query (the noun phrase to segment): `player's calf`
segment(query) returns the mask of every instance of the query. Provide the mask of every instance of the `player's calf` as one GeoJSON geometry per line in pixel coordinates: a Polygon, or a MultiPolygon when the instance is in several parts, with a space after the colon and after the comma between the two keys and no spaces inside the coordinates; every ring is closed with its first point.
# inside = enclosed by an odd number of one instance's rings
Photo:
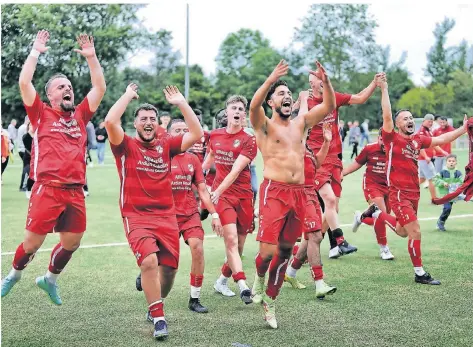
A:
{"type": "Polygon", "coordinates": [[[35,252],[29,252],[25,250],[24,243],[21,243],[17,248],[12,264],[12,268],[9,274],[2,280],[1,289],[1,297],[5,296],[10,292],[13,287],[21,278],[22,272],[26,267],[33,259],[35,255],[35,252]]]}

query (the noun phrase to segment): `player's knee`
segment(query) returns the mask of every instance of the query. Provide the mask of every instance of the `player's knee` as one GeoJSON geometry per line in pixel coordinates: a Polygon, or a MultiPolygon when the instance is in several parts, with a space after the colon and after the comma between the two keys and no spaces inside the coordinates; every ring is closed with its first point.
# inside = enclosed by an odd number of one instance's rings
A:
{"type": "Polygon", "coordinates": [[[153,271],[155,271],[158,267],[158,260],[156,254],[153,253],[145,257],[141,263],[140,268],[142,272],[153,271]]]}
{"type": "Polygon", "coordinates": [[[327,195],[322,195],[323,201],[324,199],[325,208],[332,209],[336,209],[337,207],[337,201],[336,197],[332,194],[325,194],[327,195]]]}
{"type": "Polygon", "coordinates": [[[320,231],[316,231],[318,232],[312,232],[308,234],[309,240],[309,241],[314,243],[319,244],[322,242],[323,238],[322,232],[320,231]]]}
{"type": "Polygon", "coordinates": [[[30,242],[27,241],[23,242],[23,246],[25,253],[30,254],[36,253],[41,246],[41,245],[42,244],[29,241],[30,242]]]}
{"type": "Polygon", "coordinates": [[[203,248],[203,244],[202,240],[198,239],[197,240],[197,241],[190,243],[189,244],[191,252],[191,253],[193,256],[194,257],[203,257],[204,252],[203,248]]]}
{"type": "Polygon", "coordinates": [[[235,236],[235,238],[231,237],[227,237],[229,238],[226,238],[225,243],[226,248],[229,249],[233,250],[238,249],[238,240],[235,236]]]}

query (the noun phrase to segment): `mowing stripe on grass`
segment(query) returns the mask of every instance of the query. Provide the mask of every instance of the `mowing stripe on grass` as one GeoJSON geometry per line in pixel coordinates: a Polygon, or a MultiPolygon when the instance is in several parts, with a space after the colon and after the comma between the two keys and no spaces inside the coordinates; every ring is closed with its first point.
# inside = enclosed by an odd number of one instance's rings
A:
{"type": "MultiPolygon", "coordinates": [[[[98,244],[86,245],[80,246],[80,249],[88,249],[92,248],[111,247],[122,246],[126,246],[130,245],[126,242],[122,242],[124,243],[112,243],[98,244]]],[[[464,218],[473,217],[473,214],[467,214],[463,215],[459,215],[449,216],[449,219],[457,219],[464,218]]],[[[419,218],[419,221],[425,221],[436,220],[439,218],[437,217],[428,217],[426,218],[419,218]]],[[[53,248],[48,248],[46,249],[39,249],[36,253],[43,252],[48,252],[53,250],[53,248]]],[[[11,252],[4,252],[0,255],[2,256],[13,255],[16,253],[13,251],[11,252]]],[[[215,238],[218,236],[216,235],[206,235],[205,238],[215,238]]],[[[351,224],[342,224],[341,227],[347,227],[353,225],[351,224]]]]}

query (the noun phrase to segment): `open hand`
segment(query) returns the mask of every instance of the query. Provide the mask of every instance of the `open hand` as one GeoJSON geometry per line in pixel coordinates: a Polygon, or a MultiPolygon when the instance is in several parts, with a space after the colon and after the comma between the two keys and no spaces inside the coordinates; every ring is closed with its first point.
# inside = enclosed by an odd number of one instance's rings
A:
{"type": "Polygon", "coordinates": [[[96,55],[95,50],[93,37],[86,34],[81,34],[77,37],[77,41],[82,50],[76,49],[73,50],[86,58],[94,57],[96,55]]]}
{"type": "Polygon", "coordinates": [[[213,219],[215,218],[212,218],[211,227],[212,225],[212,230],[220,237],[224,236],[223,235],[223,228],[221,224],[221,222],[219,218],[213,219]]]}
{"type": "Polygon", "coordinates": [[[309,73],[314,75],[315,76],[323,82],[327,82],[328,81],[328,77],[327,73],[325,69],[319,61],[316,61],[317,71],[309,70],[309,73]]]}
{"type": "Polygon", "coordinates": [[[173,105],[178,105],[183,103],[187,103],[184,97],[176,86],[166,86],[166,87],[163,91],[168,102],[173,105]]]}
{"type": "Polygon", "coordinates": [[[324,141],[329,142],[332,140],[332,131],[330,123],[329,124],[328,122],[323,124],[323,131],[324,141]]]}
{"type": "Polygon", "coordinates": [[[216,205],[218,202],[219,198],[221,194],[218,190],[218,189],[210,193],[211,199],[213,204],[216,205]]]}
{"type": "Polygon", "coordinates": [[[272,83],[274,83],[279,80],[282,76],[287,75],[289,68],[289,66],[285,60],[283,58],[278,64],[268,78],[268,80],[272,83]]]}
{"type": "Polygon", "coordinates": [[[32,48],[40,52],[41,53],[45,53],[49,48],[50,47],[46,47],[46,44],[49,39],[49,32],[45,30],[42,30],[38,32],[32,48]]]}

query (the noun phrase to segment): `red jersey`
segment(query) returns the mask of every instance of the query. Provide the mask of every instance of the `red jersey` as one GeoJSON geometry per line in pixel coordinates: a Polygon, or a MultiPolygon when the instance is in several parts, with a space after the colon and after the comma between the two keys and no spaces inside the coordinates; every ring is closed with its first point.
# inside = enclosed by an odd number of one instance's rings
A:
{"type": "Polygon", "coordinates": [[[37,182],[43,182],[54,181],[69,184],[85,184],[85,172],[86,168],[85,155],[87,140],[86,125],[92,117],[93,113],[90,109],[87,97],[71,112],[63,112],[55,110],[45,103],[40,100],[39,94],[36,94],[36,98],[31,106],[24,105],[35,132],[33,143],[30,177],[37,182]]]}
{"type": "Polygon", "coordinates": [[[172,191],[175,207],[176,215],[180,215],[189,216],[198,212],[198,207],[196,199],[192,189],[192,184],[197,185],[205,181],[201,164],[198,158],[195,154],[189,152],[185,152],[174,157],[171,162],[171,169],[172,191]]]}
{"type": "Polygon", "coordinates": [[[115,157],[120,179],[120,197],[119,201],[122,217],[148,216],[157,214],[161,216],[175,214],[171,183],[171,158],[180,153],[183,135],[174,137],[168,134],[163,134],[151,143],[142,142],[125,134],[122,142],[119,146],[111,144],[111,148],[115,157]]]}
{"type": "Polygon", "coordinates": [[[388,186],[403,191],[414,192],[419,193],[418,160],[420,149],[427,148],[431,145],[432,137],[423,136],[417,133],[407,138],[402,136],[393,130],[392,132],[385,132],[383,128],[382,133],[382,139],[387,155],[387,160],[386,164],[387,170],[386,174],[388,186]]]}
{"type": "MultiPolygon", "coordinates": [[[[337,157],[342,151],[342,144],[339,129],[339,125],[338,110],[341,106],[348,105],[352,95],[335,92],[336,104],[336,108],[319,123],[311,128],[308,137],[307,142],[311,150],[316,154],[322,146],[324,141],[323,132],[323,125],[330,122],[332,131],[332,139],[327,156],[329,160],[333,157],[337,157]]],[[[313,97],[308,99],[308,110],[312,109],[313,107],[322,103],[324,99],[313,97]]]]}
{"type": "MultiPolygon", "coordinates": [[[[438,128],[432,132],[432,136],[435,137],[439,136],[444,134],[455,130],[455,128],[449,125],[448,124],[445,128],[439,127],[441,128],[438,128]]],[[[440,146],[443,150],[450,154],[451,154],[451,144],[450,142],[440,146]]],[[[436,153],[436,156],[443,156],[442,154],[438,153],[436,153]]]]}
{"type": "MultiPolygon", "coordinates": [[[[214,154],[216,170],[216,174],[212,188],[213,192],[218,187],[230,172],[236,159],[240,155],[247,157],[251,161],[256,157],[257,151],[257,147],[255,137],[248,134],[242,129],[238,133],[232,134],[227,133],[226,128],[220,128],[211,132],[209,144],[214,154]]],[[[251,185],[250,163],[240,173],[237,178],[233,183],[222,195],[240,198],[253,198],[253,193],[251,185]]]]}
{"type": "MultiPolygon", "coordinates": [[[[422,136],[428,137],[432,137],[432,133],[429,128],[425,127],[426,126],[421,125],[417,133],[418,134],[422,136]]],[[[435,154],[435,152],[436,152],[434,148],[429,148],[424,150],[427,156],[432,158],[435,154]]],[[[419,160],[426,160],[425,156],[421,154],[420,153],[418,161],[419,160]]]]}
{"type": "Polygon", "coordinates": [[[386,153],[382,149],[378,142],[372,143],[366,145],[355,159],[358,164],[362,165],[366,165],[366,169],[363,177],[364,185],[365,186],[368,184],[375,184],[385,186],[387,186],[386,171],[386,153]]]}
{"type": "Polygon", "coordinates": [[[204,136],[192,146],[189,150],[189,152],[194,153],[198,158],[201,164],[203,163],[205,155],[207,151],[208,144],[210,136],[210,132],[206,131],[204,131],[204,136]]]}
{"type": "Polygon", "coordinates": [[[310,151],[306,149],[304,159],[304,172],[305,180],[304,185],[307,187],[313,188],[314,186],[315,179],[316,173],[316,160],[315,156],[312,151],[310,151]]]}

